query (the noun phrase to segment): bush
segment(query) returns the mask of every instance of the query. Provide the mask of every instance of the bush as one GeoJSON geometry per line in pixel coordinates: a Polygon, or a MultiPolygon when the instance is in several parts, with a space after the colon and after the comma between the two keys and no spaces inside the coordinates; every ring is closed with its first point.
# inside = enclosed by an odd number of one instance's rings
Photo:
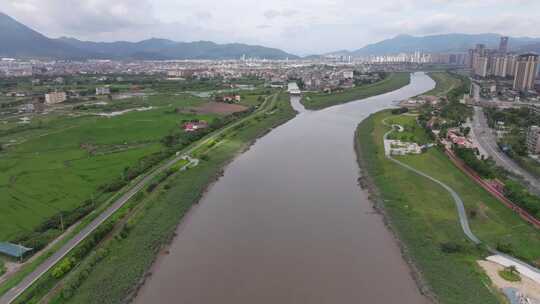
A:
{"type": "Polygon", "coordinates": [[[454,151],[459,158],[464,161],[467,166],[468,166],[476,172],[481,176],[485,178],[491,178],[495,177],[494,169],[491,164],[484,160],[479,160],[476,156],[474,150],[465,148],[454,147],[454,151]]]}
{"type": "Polygon", "coordinates": [[[461,245],[451,241],[443,243],[440,246],[442,252],[451,254],[452,253],[457,253],[463,251],[463,247],[461,245]]]}
{"type": "Polygon", "coordinates": [[[409,111],[408,108],[404,107],[403,107],[396,109],[392,109],[391,113],[394,115],[397,115],[401,114],[406,113],[409,111]]]}
{"type": "Polygon", "coordinates": [[[540,218],[540,198],[530,193],[527,189],[517,182],[508,179],[505,183],[504,193],[506,197],[530,213],[536,218],[540,218]]]}
{"type": "Polygon", "coordinates": [[[153,192],[158,185],[158,183],[154,182],[150,184],[147,187],[146,191],[149,193],[153,192]]]}
{"type": "Polygon", "coordinates": [[[73,268],[77,260],[75,258],[71,257],[70,258],[66,258],[61,261],[53,270],[51,274],[55,279],[58,279],[62,277],[73,268]]]}
{"type": "Polygon", "coordinates": [[[7,271],[4,261],[0,260],[0,276],[1,276],[7,271]]]}
{"type": "Polygon", "coordinates": [[[501,252],[504,253],[508,254],[512,254],[514,250],[513,251],[513,246],[509,243],[497,243],[496,249],[501,252]]]}

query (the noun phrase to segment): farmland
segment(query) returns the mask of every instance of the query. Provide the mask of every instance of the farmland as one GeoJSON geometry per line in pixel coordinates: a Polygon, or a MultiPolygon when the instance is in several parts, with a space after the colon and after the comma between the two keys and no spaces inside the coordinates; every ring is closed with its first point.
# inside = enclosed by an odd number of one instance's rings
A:
{"type": "MultiPolygon", "coordinates": [[[[419,270],[428,287],[442,303],[498,303],[499,294],[495,294],[487,288],[489,281],[485,274],[477,266],[475,261],[484,257],[487,253],[480,247],[476,247],[467,241],[460,228],[454,204],[449,194],[443,189],[430,181],[415,174],[386,159],[383,152],[382,141],[383,135],[388,129],[381,121],[386,118],[391,122],[409,124],[416,119],[412,116],[392,116],[388,110],[373,115],[361,123],[357,131],[357,149],[361,166],[369,176],[369,180],[376,186],[377,199],[388,219],[392,228],[404,245],[406,253],[419,270]]],[[[456,190],[464,202],[472,229],[477,236],[492,247],[505,246],[517,257],[535,264],[540,256],[540,234],[531,226],[522,221],[519,217],[492,197],[455,167],[439,149],[432,148],[423,154],[399,157],[399,160],[440,180],[456,190]]]]}
{"type": "Polygon", "coordinates": [[[339,104],[362,99],[377,95],[396,90],[409,84],[410,80],[410,73],[392,73],[384,79],[376,83],[363,85],[349,89],[332,93],[306,93],[302,100],[302,104],[308,109],[316,110],[339,104]]]}
{"type": "MultiPolygon", "coordinates": [[[[0,202],[0,241],[20,241],[30,247],[42,247],[49,241],[61,233],[60,228],[66,218],[78,208],[91,204],[93,208],[107,200],[113,192],[104,190],[107,185],[125,177],[136,168],[147,167],[171,147],[164,147],[163,139],[169,134],[177,134],[177,142],[186,142],[180,128],[184,120],[204,120],[211,124],[222,119],[225,113],[188,110],[207,104],[206,100],[179,92],[172,93],[153,91],[144,95],[117,100],[103,99],[99,102],[68,104],[55,107],[46,113],[28,115],[30,122],[22,125],[17,117],[5,117],[0,124],[0,141],[4,149],[0,153],[0,202]]],[[[262,102],[260,96],[266,92],[259,90],[253,94],[248,106],[256,106],[262,102]]],[[[248,108],[237,106],[234,110],[248,108]]],[[[205,84],[203,88],[209,88],[211,84],[205,84]]]]}

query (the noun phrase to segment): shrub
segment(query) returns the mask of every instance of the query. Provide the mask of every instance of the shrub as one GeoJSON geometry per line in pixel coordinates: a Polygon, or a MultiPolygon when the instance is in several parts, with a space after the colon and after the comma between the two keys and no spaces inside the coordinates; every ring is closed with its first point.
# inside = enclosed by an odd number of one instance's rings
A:
{"type": "Polygon", "coordinates": [[[451,241],[443,243],[440,246],[442,252],[447,253],[457,253],[463,251],[463,247],[461,245],[451,241]]]}
{"type": "Polygon", "coordinates": [[[508,254],[512,254],[514,250],[513,251],[513,246],[509,243],[499,243],[501,242],[497,243],[496,249],[501,252],[504,253],[508,254]]]}

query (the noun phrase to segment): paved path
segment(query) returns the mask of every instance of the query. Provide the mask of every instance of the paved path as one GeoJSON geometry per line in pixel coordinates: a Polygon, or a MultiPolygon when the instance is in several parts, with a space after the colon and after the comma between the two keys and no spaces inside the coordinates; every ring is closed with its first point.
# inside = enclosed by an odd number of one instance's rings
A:
{"type": "Polygon", "coordinates": [[[146,186],[154,177],[175,165],[179,161],[186,158],[190,162],[183,167],[193,166],[195,159],[190,159],[188,155],[205,144],[209,141],[215,138],[256,115],[263,114],[275,104],[277,100],[277,93],[265,99],[265,100],[256,112],[230,125],[215,132],[192,146],[186,150],[182,154],[178,154],[173,158],[143,178],[118,199],[113,204],[79,232],[50,257],[48,258],[14,287],[0,297],[0,304],[10,304],[57,263],[68,254],[74,248],[85,239],[113,214],[117,211],[131,198],[146,186]]]}
{"type": "MultiPolygon", "coordinates": [[[[438,184],[450,193],[455,203],[459,217],[461,227],[466,236],[470,240],[475,244],[480,244],[481,242],[474,234],[471,230],[468,221],[463,201],[457,193],[452,188],[440,181],[410,166],[392,157],[390,153],[385,153],[387,158],[400,166],[405,168],[434,182],[438,184]]],[[[384,134],[384,140],[387,140],[387,136],[394,130],[391,130],[384,134]]]]}
{"type": "MultiPolygon", "coordinates": [[[[474,234],[470,228],[463,201],[462,200],[455,190],[442,182],[394,158],[390,154],[386,153],[385,154],[387,158],[400,166],[405,168],[438,184],[450,193],[453,199],[457,209],[461,227],[467,238],[476,245],[482,244],[481,240],[474,234]]],[[[519,272],[534,280],[538,278],[540,281],[540,270],[520,260],[491,248],[489,245],[485,244],[488,251],[495,256],[489,257],[493,260],[504,261],[505,266],[513,265],[517,268],[522,270],[519,272]]],[[[384,140],[386,140],[387,136],[395,130],[391,130],[384,134],[384,140]]],[[[388,125],[384,119],[382,124],[388,125]]]]}

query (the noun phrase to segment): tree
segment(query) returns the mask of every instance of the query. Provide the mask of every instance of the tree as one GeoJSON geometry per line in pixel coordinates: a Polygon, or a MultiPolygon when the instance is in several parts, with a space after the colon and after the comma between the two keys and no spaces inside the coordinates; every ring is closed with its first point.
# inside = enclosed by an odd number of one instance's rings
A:
{"type": "Polygon", "coordinates": [[[505,270],[512,274],[519,274],[519,272],[516,267],[515,265],[510,265],[512,266],[505,267],[505,270]]]}

